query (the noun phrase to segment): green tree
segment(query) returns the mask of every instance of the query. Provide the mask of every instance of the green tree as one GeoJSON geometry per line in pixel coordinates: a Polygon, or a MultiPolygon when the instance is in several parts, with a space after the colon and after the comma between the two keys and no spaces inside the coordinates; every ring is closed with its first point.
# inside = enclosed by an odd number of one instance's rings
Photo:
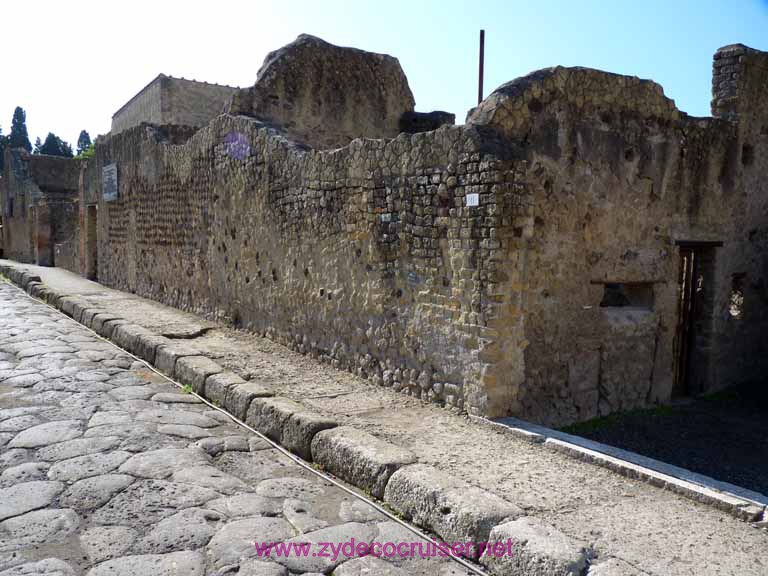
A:
{"type": "Polygon", "coordinates": [[[22,148],[30,152],[32,151],[32,146],[28,136],[28,133],[26,125],[26,112],[20,107],[16,107],[12,118],[11,131],[8,138],[7,145],[12,148],[22,148]]]}
{"type": "Polygon", "coordinates": [[[0,176],[3,172],[4,162],[4,151],[7,141],[7,137],[2,134],[2,128],[0,125],[0,176]]]}
{"type": "Polygon", "coordinates": [[[36,143],[35,153],[40,154],[65,157],[70,158],[74,157],[71,145],[61,139],[53,133],[49,132],[44,142],[39,147],[36,143]]]}
{"type": "Polygon", "coordinates": [[[82,130],[79,135],[77,142],[77,155],[80,156],[91,146],[91,139],[88,132],[86,130],[82,130]]]}

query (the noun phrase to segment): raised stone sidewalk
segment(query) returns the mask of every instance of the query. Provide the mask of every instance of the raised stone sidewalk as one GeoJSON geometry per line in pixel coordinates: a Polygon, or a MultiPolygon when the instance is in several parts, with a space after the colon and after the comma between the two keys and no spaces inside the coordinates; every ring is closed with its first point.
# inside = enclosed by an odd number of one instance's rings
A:
{"type": "Polygon", "coordinates": [[[768,532],[760,528],[764,507],[734,496],[673,481],[651,485],[575,458],[556,443],[537,443],[535,436],[514,433],[413,399],[339,371],[265,340],[132,295],[101,286],[64,271],[0,261],[0,271],[30,292],[146,361],[279,443],[388,504],[392,509],[446,540],[511,539],[518,543],[514,556],[486,563],[493,574],[590,574],[594,575],[653,574],[659,575],[708,574],[758,575],[767,573],[768,532]]]}

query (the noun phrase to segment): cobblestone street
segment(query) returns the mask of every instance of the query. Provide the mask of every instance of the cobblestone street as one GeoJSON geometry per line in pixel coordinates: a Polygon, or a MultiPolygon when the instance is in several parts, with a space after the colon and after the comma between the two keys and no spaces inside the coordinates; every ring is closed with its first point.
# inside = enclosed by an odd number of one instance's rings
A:
{"type": "Polygon", "coordinates": [[[331,573],[341,576],[364,574],[469,574],[465,568],[447,559],[396,559],[390,563],[370,556],[347,561],[321,556],[257,559],[254,541],[308,540],[314,542],[382,542],[419,541],[417,536],[363,502],[293,462],[270,445],[153,372],[116,347],[61,314],[6,283],[0,281],[0,576],[42,574],[52,576],[87,574],[92,576],[237,574],[241,576],[331,573]]]}

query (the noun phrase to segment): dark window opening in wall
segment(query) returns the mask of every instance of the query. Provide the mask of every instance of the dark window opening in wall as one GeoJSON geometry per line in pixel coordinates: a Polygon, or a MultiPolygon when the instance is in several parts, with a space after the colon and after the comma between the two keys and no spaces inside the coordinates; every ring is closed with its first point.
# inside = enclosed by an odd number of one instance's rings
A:
{"type": "Polygon", "coordinates": [[[729,301],[729,313],[730,317],[738,320],[743,317],[743,308],[744,302],[743,283],[746,275],[743,273],[732,274],[732,280],[731,291],[729,301]]]}
{"type": "Polygon", "coordinates": [[[635,282],[631,283],[604,283],[604,292],[600,307],[607,308],[631,308],[648,310],[652,310],[654,301],[653,283],[649,282],[635,282]]]}
{"type": "Polygon", "coordinates": [[[742,148],[742,164],[745,166],[749,166],[753,163],[754,159],[754,150],[753,146],[748,144],[744,144],[742,148]]]}
{"type": "Polygon", "coordinates": [[[13,199],[12,197],[8,199],[8,217],[11,218],[14,216],[14,197],[13,199]]]}

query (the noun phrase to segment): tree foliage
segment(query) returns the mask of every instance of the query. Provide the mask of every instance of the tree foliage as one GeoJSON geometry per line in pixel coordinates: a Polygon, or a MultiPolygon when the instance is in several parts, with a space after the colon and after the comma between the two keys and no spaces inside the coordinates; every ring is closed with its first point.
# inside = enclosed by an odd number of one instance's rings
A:
{"type": "Polygon", "coordinates": [[[91,146],[91,139],[89,134],[86,130],[82,130],[79,135],[77,142],[77,155],[78,157],[82,156],[85,151],[91,146]]]}
{"type": "Polygon", "coordinates": [[[2,175],[4,167],[4,150],[6,146],[7,140],[7,136],[3,135],[2,131],[2,127],[0,125],[0,175],[2,175]]]}
{"type": "Polygon", "coordinates": [[[65,157],[68,158],[73,158],[73,153],[71,145],[61,139],[53,133],[49,132],[44,142],[40,146],[39,141],[39,137],[36,142],[35,154],[40,154],[65,157]]]}
{"type": "Polygon", "coordinates": [[[17,106],[13,115],[10,134],[8,138],[7,145],[12,148],[22,148],[30,152],[32,151],[32,146],[28,136],[28,133],[26,125],[26,113],[22,108],[17,106]]]}

